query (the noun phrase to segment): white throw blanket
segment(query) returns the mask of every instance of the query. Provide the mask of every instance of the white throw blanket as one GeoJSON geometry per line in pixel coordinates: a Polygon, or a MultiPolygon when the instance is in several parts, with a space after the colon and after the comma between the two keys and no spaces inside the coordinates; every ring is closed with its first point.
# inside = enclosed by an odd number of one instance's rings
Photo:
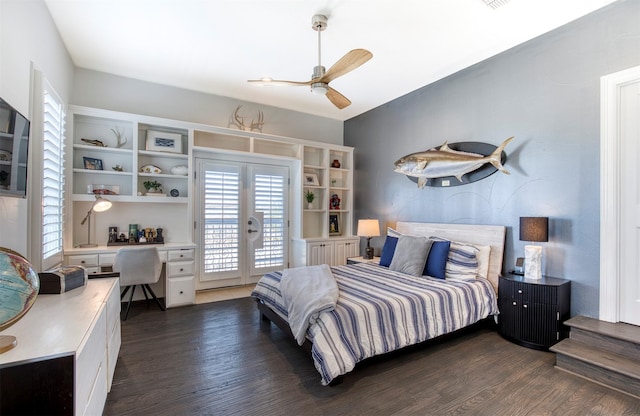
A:
{"type": "Polygon", "coordinates": [[[337,302],[339,293],[337,284],[329,266],[324,264],[322,265],[285,269],[282,274],[280,289],[288,314],[288,322],[295,338],[300,346],[304,343],[309,325],[314,322],[322,312],[333,310],[337,302]]]}

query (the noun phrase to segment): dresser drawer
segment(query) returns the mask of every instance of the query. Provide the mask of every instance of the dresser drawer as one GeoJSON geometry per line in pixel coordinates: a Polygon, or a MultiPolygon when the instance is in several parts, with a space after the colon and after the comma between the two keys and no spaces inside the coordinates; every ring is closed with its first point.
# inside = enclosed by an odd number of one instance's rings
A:
{"type": "Polygon", "coordinates": [[[185,261],[183,262],[166,262],[166,274],[168,278],[173,278],[173,277],[193,275],[194,273],[194,261],[185,261]]]}
{"type": "Polygon", "coordinates": [[[173,278],[167,280],[167,306],[172,306],[189,305],[195,303],[195,293],[194,276],[186,276],[184,277],[173,278]]]}
{"type": "Polygon", "coordinates": [[[106,343],[107,341],[106,314],[103,308],[98,315],[95,324],[77,355],[75,372],[76,388],[75,405],[77,414],[85,414],[85,409],[95,407],[96,403],[89,403],[102,397],[102,401],[106,395],[106,390],[107,378],[104,367],[106,363],[106,343]]]}
{"type": "Polygon", "coordinates": [[[531,284],[523,282],[509,281],[500,282],[500,296],[504,296],[512,298],[517,301],[529,303],[548,304],[554,305],[558,302],[557,295],[557,291],[555,286],[549,286],[542,284],[531,284]]]}
{"type": "Polygon", "coordinates": [[[171,250],[167,251],[167,262],[179,261],[194,260],[194,249],[186,249],[184,250],[171,250]]]}

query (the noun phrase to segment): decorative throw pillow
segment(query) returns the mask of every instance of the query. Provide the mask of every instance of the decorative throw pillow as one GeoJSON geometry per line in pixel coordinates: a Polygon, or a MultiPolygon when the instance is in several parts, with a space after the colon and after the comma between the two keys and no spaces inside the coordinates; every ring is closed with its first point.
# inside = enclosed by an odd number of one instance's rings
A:
{"type": "Polygon", "coordinates": [[[396,230],[390,227],[387,227],[387,235],[390,236],[397,238],[398,238],[403,235],[404,234],[402,234],[396,230]]]}
{"type": "Polygon", "coordinates": [[[450,241],[434,241],[428,255],[426,265],[423,274],[440,279],[445,279],[446,273],[446,265],[450,248],[450,241]]]}
{"type": "Polygon", "coordinates": [[[398,238],[387,235],[385,242],[382,249],[380,261],[381,266],[389,267],[395,252],[397,243],[398,243],[398,238]]]}
{"type": "Polygon", "coordinates": [[[473,245],[479,250],[476,255],[478,263],[478,277],[486,279],[488,278],[489,268],[489,262],[491,251],[491,245],[482,246],[478,245],[473,245]]]}
{"type": "MultiPolygon", "coordinates": [[[[477,254],[479,250],[477,247],[471,244],[451,241],[445,272],[446,278],[450,278],[475,279],[478,274],[478,265],[477,254]]],[[[430,237],[436,241],[447,241],[447,240],[437,237],[430,237]]]]}
{"type": "Polygon", "coordinates": [[[400,272],[414,276],[422,276],[430,249],[433,241],[427,238],[402,235],[399,237],[394,255],[389,268],[391,270],[400,272]]]}

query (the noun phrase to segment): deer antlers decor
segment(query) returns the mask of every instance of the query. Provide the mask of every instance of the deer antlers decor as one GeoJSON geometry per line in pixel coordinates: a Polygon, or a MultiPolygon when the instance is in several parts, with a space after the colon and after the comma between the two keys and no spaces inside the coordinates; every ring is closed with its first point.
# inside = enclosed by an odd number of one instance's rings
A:
{"type": "Polygon", "coordinates": [[[262,132],[262,128],[264,124],[264,115],[262,111],[258,110],[258,120],[254,121],[252,120],[249,126],[245,126],[244,121],[244,117],[239,115],[238,113],[242,105],[239,105],[235,110],[229,120],[228,127],[233,125],[244,131],[257,131],[262,132]]]}

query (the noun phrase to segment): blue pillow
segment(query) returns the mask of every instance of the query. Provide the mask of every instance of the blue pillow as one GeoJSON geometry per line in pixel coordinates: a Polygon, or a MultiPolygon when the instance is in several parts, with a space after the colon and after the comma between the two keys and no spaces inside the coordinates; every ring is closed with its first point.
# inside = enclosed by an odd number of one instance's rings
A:
{"type": "Polygon", "coordinates": [[[446,264],[450,248],[450,241],[434,241],[431,247],[427,260],[423,274],[440,279],[445,279],[446,264]]]}
{"type": "Polygon", "coordinates": [[[398,243],[398,238],[389,236],[387,236],[384,243],[381,254],[380,263],[378,263],[382,266],[389,267],[394,255],[397,243],[398,243]]]}

